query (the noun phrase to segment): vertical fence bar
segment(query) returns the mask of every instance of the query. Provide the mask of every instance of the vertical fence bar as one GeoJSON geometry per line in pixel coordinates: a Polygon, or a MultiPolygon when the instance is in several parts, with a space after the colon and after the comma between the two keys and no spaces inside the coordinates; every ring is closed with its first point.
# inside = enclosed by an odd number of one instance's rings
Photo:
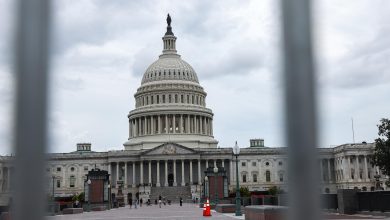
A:
{"type": "Polygon", "coordinates": [[[283,41],[284,47],[283,55],[284,67],[285,111],[287,142],[289,153],[289,204],[290,210],[289,219],[294,220],[316,220],[320,218],[319,211],[319,195],[317,173],[318,173],[317,152],[316,112],[315,87],[315,78],[312,53],[310,0],[282,0],[283,41]]]}
{"type": "Polygon", "coordinates": [[[39,220],[43,219],[44,214],[47,203],[44,188],[45,155],[47,140],[47,85],[48,79],[47,75],[48,69],[49,11],[49,5],[48,0],[19,0],[17,7],[17,18],[15,50],[16,94],[16,112],[14,136],[15,134],[14,149],[16,154],[15,159],[15,190],[13,195],[14,199],[12,210],[14,216],[16,220],[39,220]]]}

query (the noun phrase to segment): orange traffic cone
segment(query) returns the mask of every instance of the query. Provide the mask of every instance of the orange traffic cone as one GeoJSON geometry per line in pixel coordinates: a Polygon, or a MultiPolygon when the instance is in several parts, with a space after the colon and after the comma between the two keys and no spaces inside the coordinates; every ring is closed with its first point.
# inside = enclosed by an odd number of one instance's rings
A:
{"type": "Polygon", "coordinates": [[[208,198],[204,204],[203,211],[203,216],[211,216],[211,212],[210,207],[209,200],[208,198]]]}

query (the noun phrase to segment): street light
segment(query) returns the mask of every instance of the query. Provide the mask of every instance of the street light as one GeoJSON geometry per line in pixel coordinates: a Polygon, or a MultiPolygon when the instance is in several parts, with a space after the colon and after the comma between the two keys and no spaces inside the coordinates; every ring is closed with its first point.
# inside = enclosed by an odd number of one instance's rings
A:
{"type": "Polygon", "coordinates": [[[213,169],[215,176],[214,174],[214,179],[215,185],[214,183],[215,187],[215,204],[216,206],[218,202],[218,198],[217,185],[217,179],[218,169],[219,168],[215,167],[213,169]]]}
{"type": "Polygon", "coordinates": [[[241,202],[240,193],[239,182],[238,165],[238,156],[240,152],[240,149],[238,145],[237,144],[237,140],[233,149],[233,154],[236,158],[236,209],[235,216],[242,216],[241,209],[241,202]]]}
{"type": "Polygon", "coordinates": [[[91,186],[90,188],[91,180],[89,179],[87,180],[88,188],[88,211],[92,210],[90,208],[90,204],[91,196],[90,198],[91,192],[91,186]]]}
{"type": "Polygon", "coordinates": [[[110,210],[111,206],[111,185],[109,184],[107,185],[108,191],[108,210],[110,210]]]}
{"type": "Polygon", "coordinates": [[[205,197],[209,197],[208,194],[208,176],[205,176],[204,180],[205,178],[205,186],[204,195],[205,197]]]}

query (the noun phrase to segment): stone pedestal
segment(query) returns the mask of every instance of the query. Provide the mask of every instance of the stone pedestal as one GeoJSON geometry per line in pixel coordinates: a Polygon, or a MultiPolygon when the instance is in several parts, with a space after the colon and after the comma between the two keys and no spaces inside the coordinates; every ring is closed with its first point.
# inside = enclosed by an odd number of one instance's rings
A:
{"type": "Polygon", "coordinates": [[[339,189],[337,192],[337,196],[339,213],[342,214],[355,214],[358,210],[359,205],[358,202],[358,198],[357,194],[358,190],[352,189],[339,189]]]}
{"type": "Polygon", "coordinates": [[[246,206],[244,210],[245,214],[245,220],[281,220],[286,219],[288,208],[283,206],[269,206],[265,205],[265,206],[260,205],[258,206],[246,206]]]}

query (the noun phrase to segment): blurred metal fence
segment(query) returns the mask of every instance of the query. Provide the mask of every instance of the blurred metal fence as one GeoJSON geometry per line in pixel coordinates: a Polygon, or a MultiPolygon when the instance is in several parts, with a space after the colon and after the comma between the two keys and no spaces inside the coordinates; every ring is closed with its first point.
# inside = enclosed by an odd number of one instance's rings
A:
{"type": "MultiPolygon", "coordinates": [[[[47,148],[47,96],[48,80],[50,16],[49,0],[19,0],[17,16],[17,36],[15,44],[15,68],[17,75],[17,93],[15,127],[15,141],[14,146],[16,154],[16,184],[13,208],[16,220],[38,220],[44,218],[45,203],[44,182],[45,159],[44,154],[47,148]]],[[[319,219],[319,195],[316,176],[317,170],[316,160],[317,156],[316,148],[317,144],[315,89],[314,71],[312,53],[310,0],[281,0],[281,5],[283,17],[283,49],[284,61],[285,113],[287,144],[289,151],[289,188],[290,196],[289,201],[291,213],[288,218],[294,220],[314,220],[319,219]]]]}

